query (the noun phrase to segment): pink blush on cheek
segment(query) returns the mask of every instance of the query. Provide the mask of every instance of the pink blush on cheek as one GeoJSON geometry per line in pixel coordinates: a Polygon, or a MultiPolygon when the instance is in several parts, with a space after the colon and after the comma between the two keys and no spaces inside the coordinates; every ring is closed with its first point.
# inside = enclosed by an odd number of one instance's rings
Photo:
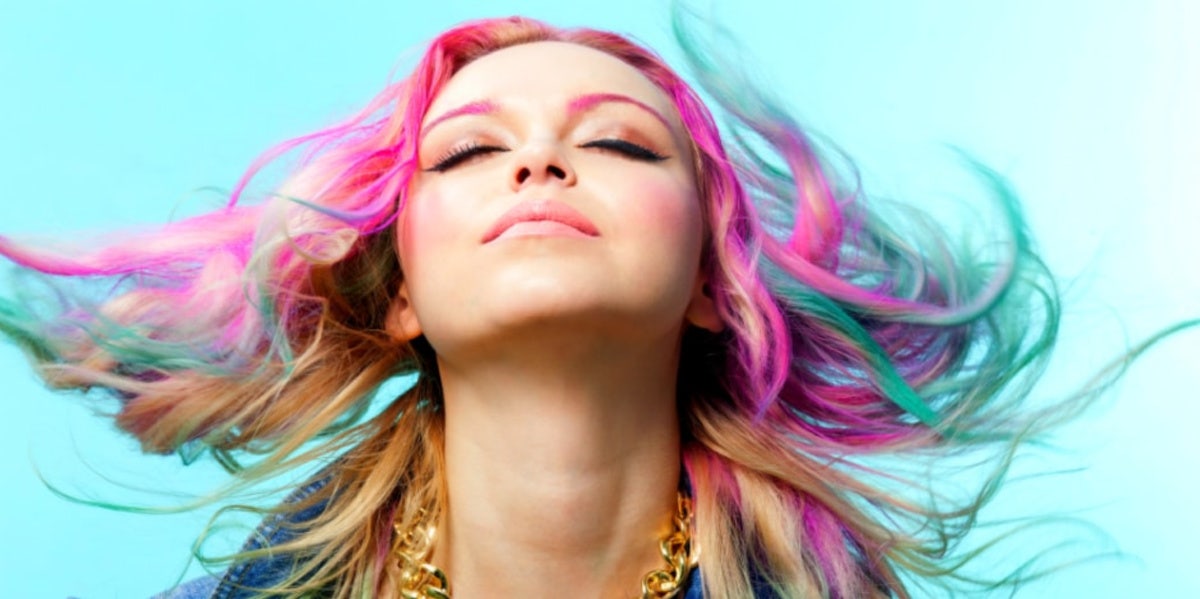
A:
{"type": "Polygon", "coordinates": [[[651,228],[678,232],[690,227],[701,228],[701,218],[700,201],[695,193],[681,194],[678,182],[641,181],[637,188],[628,190],[626,195],[628,199],[621,208],[622,219],[633,222],[640,228],[651,228]]]}
{"type": "Polygon", "coordinates": [[[453,194],[447,194],[443,191],[434,189],[424,189],[420,193],[410,196],[404,211],[400,216],[397,232],[398,241],[402,250],[413,250],[416,245],[424,247],[441,245],[463,235],[465,227],[470,227],[472,214],[467,211],[468,207],[454,201],[453,194]]]}

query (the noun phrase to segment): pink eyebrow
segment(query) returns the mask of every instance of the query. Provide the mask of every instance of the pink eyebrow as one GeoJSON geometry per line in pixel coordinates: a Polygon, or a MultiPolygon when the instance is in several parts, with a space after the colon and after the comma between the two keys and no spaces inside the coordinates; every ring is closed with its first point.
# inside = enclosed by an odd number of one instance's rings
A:
{"type": "MultiPolygon", "coordinates": [[[[613,102],[630,104],[647,112],[653,116],[669,129],[671,128],[669,121],[659,112],[647,104],[638,100],[621,94],[611,93],[595,93],[581,95],[574,98],[568,103],[567,110],[569,117],[591,109],[600,104],[613,102]]],[[[423,127],[422,135],[437,125],[449,119],[466,115],[491,114],[499,111],[499,106],[492,101],[485,100],[472,102],[448,111],[439,116],[423,127]]]]}
{"type": "Polygon", "coordinates": [[[591,109],[600,104],[614,102],[630,104],[636,106],[649,113],[670,130],[672,126],[663,115],[650,106],[638,100],[621,94],[609,93],[595,93],[578,96],[569,102],[567,109],[569,116],[591,109]]]}
{"type": "Polygon", "coordinates": [[[436,118],[424,127],[422,131],[427,132],[440,123],[446,120],[464,115],[489,114],[497,112],[499,109],[497,105],[490,101],[476,101],[464,105],[446,112],[436,118]]]}

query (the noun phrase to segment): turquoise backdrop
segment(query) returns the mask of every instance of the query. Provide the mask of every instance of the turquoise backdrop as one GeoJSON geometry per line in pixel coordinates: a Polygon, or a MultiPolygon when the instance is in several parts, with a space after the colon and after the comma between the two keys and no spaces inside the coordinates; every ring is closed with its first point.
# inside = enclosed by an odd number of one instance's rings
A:
{"type": "MultiPolygon", "coordinates": [[[[716,17],[743,41],[763,82],[790,100],[800,118],[847,149],[859,162],[872,193],[932,204],[973,192],[945,145],[962,146],[1009,177],[1025,200],[1036,235],[1053,270],[1063,277],[1066,303],[1064,335],[1043,395],[1065,393],[1133,341],[1171,322],[1200,315],[1198,159],[1200,155],[1200,4],[1182,0],[792,1],[746,0],[714,4],[716,17]]],[[[0,234],[72,234],[168,219],[216,200],[198,187],[229,187],[257,152],[286,137],[316,129],[352,111],[411,61],[411,50],[443,28],[466,18],[520,13],[552,21],[624,31],[675,58],[665,3],[642,0],[465,2],[93,1],[3,2],[0,15],[0,234]]],[[[37,475],[76,495],[125,504],[162,504],[170,499],[125,488],[205,490],[222,479],[212,464],[181,468],[176,458],[147,457],[77,398],[41,389],[16,349],[0,345],[0,469],[5,481],[0,520],[0,596],[9,597],[139,598],[170,586],[181,576],[206,513],[149,516],[87,507],[55,497],[37,475]]],[[[1123,551],[1126,557],[1083,564],[1027,588],[1019,597],[1200,597],[1200,577],[1195,576],[1200,510],[1195,509],[1200,332],[1175,337],[1143,358],[1099,408],[1061,431],[1056,452],[1039,454],[1030,466],[1074,471],[1014,485],[991,513],[1070,512],[1089,518],[1112,540],[1093,549],[1123,551]]]]}

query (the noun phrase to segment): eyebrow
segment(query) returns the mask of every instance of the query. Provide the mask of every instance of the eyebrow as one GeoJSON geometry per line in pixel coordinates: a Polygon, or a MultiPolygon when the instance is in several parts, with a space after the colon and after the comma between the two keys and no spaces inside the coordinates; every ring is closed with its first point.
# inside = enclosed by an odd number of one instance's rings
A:
{"type": "Polygon", "coordinates": [[[574,98],[568,103],[567,111],[569,116],[573,116],[579,113],[584,112],[604,103],[624,103],[633,105],[649,113],[670,130],[671,126],[667,119],[659,112],[647,104],[625,95],[612,93],[594,93],[581,95],[574,98]]]}
{"type": "Polygon", "coordinates": [[[448,111],[439,116],[423,127],[422,134],[423,134],[442,122],[452,118],[466,115],[485,114],[490,114],[498,112],[499,108],[496,104],[490,101],[475,101],[448,111]]]}
{"type": "MultiPolygon", "coordinates": [[[[623,103],[635,106],[650,114],[668,128],[672,128],[668,120],[657,110],[645,103],[628,96],[614,93],[593,93],[576,96],[568,102],[567,109],[568,116],[573,116],[592,109],[599,105],[607,103],[623,103]]],[[[448,111],[435,118],[422,129],[422,136],[441,122],[454,118],[467,115],[493,114],[499,111],[500,107],[492,101],[485,100],[471,102],[448,111]]]]}

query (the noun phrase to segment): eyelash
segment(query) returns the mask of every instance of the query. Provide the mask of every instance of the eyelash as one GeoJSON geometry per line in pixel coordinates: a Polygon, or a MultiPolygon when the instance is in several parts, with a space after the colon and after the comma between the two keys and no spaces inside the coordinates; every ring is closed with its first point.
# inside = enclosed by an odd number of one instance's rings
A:
{"type": "Polygon", "coordinates": [[[622,139],[612,138],[606,138],[584,143],[580,147],[586,148],[597,148],[614,151],[632,159],[648,162],[660,162],[666,159],[667,157],[644,147],[622,139]]]}
{"type": "Polygon", "coordinates": [[[480,155],[496,152],[508,151],[500,146],[488,145],[484,145],[477,142],[470,142],[459,146],[453,147],[440,158],[427,170],[433,172],[444,172],[470,159],[480,155]]]}
{"type": "MultiPolygon", "coordinates": [[[[477,156],[498,152],[509,151],[499,146],[481,144],[477,142],[470,142],[459,146],[452,148],[434,163],[427,171],[436,172],[445,172],[477,156]]],[[[584,143],[578,147],[585,148],[595,148],[617,152],[631,159],[647,162],[659,162],[664,160],[668,157],[644,147],[622,139],[612,138],[607,138],[584,143]]]]}

